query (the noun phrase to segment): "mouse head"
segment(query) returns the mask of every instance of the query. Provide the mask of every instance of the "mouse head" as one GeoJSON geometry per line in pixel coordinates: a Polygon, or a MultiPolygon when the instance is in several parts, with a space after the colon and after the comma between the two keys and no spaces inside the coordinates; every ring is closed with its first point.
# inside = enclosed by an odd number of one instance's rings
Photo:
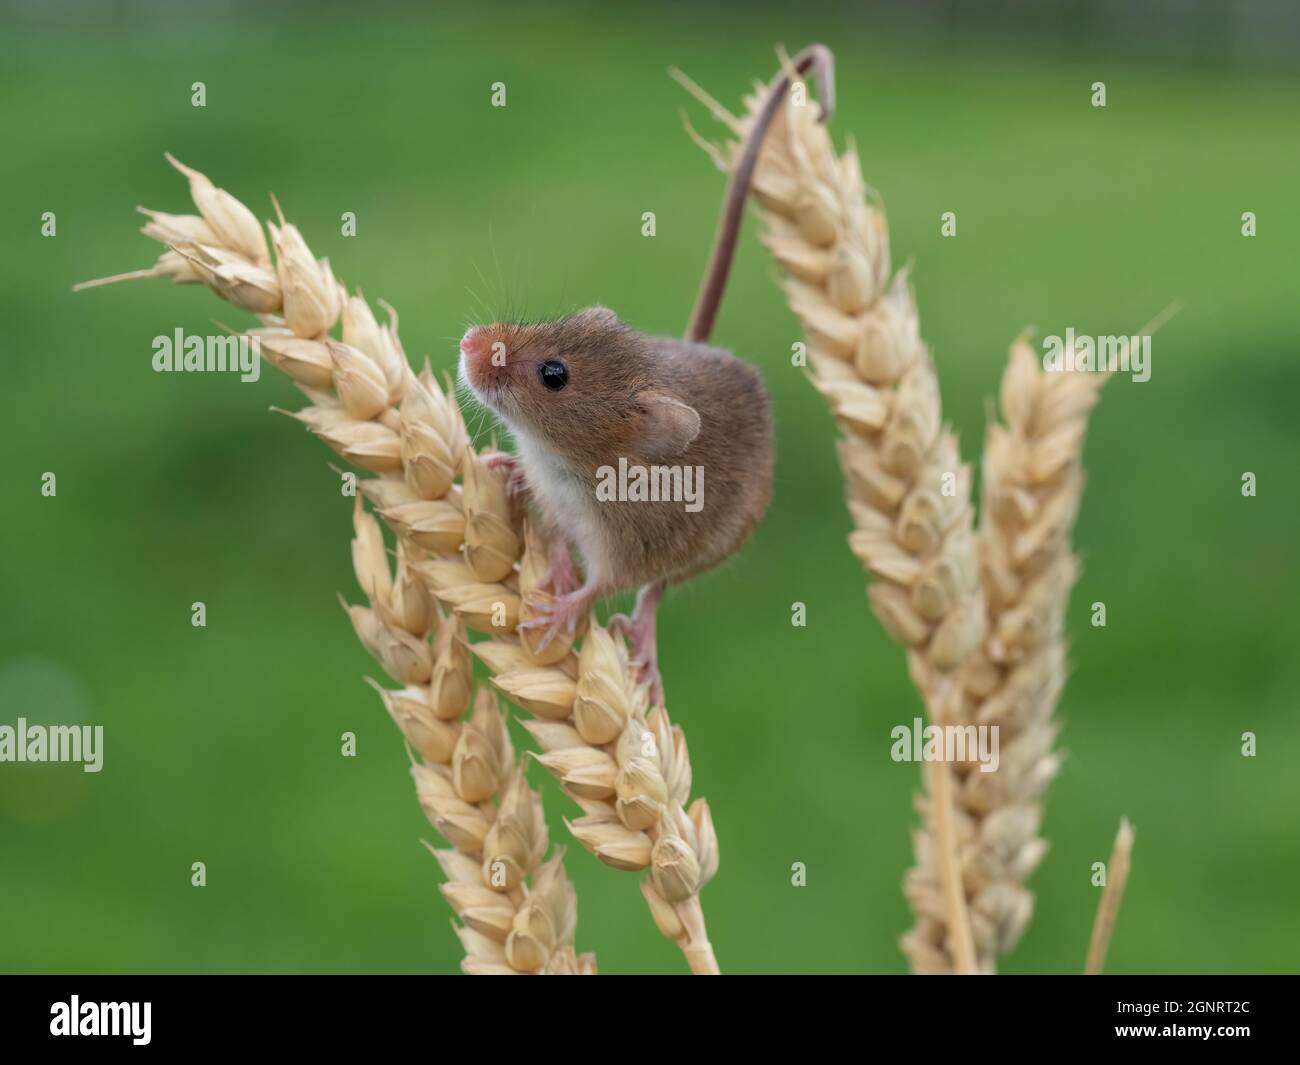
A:
{"type": "Polygon", "coordinates": [[[611,310],[595,306],[557,321],[528,323],[499,323],[471,328],[460,342],[462,377],[480,401],[498,414],[508,427],[580,465],[602,465],[622,455],[660,461],[683,451],[700,431],[700,416],[684,399],[663,389],[662,357],[645,337],[620,321],[611,310]]]}

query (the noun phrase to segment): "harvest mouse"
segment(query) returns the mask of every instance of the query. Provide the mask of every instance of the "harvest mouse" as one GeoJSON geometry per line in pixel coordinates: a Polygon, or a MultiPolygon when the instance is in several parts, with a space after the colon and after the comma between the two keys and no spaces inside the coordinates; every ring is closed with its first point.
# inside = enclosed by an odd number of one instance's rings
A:
{"type": "MultiPolygon", "coordinates": [[[[711,259],[685,340],[644,335],[599,306],[553,321],[496,323],[469,328],[460,342],[460,375],[476,396],[504,422],[516,441],[518,456],[504,456],[493,465],[516,466],[556,545],[546,579],[555,594],[550,614],[525,623],[545,628],[542,647],[563,628],[571,633],[596,600],[635,587],[640,589],[632,617],[624,623],[634,661],[655,702],[662,698],[655,637],[655,611],[666,587],[715,566],[739,549],[764,513],[772,493],[773,433],[768,397],[759,374],[743,360],[706,344],[734,255],[744,206],[762,141],[790,86],[787,72],[772,82],[763,108],[746,137],[728,189],[711,259]],[[585,571],[579,584],[569,547],[576,548],[585,571]]],[[[831,106],[830,53],[814,45],[791,61],[797,73],[816,66],[825,120],[831,106]]]]}

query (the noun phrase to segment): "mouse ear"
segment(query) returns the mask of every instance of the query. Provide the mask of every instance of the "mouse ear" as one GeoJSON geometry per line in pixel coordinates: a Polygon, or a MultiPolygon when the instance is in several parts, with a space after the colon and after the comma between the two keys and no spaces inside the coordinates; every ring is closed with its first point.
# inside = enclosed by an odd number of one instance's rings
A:
{"type": "Polygon", "coordinates": [[[701,420],[697,410],[668,394],[652,390],[643,390],[635,397],[642,414],[638,441],[646,456],[653,459],[669,457],[681,453],[700,434],[701,420]]]}

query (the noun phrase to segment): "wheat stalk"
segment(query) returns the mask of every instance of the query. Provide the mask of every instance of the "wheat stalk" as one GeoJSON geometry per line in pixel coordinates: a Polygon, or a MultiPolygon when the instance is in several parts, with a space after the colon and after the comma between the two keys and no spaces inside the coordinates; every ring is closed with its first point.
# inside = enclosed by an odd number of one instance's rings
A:
{"type": "MultiPolygon", "coordinates": [[[[868,196],[855,151],[836,155],[815,103],[803,106],[787,105],[775,119],[760,154],[753,186],[764,227],[763,239],[784,275],[782,283],[790,306],[802,322],[808,342],[808,371],[844,432],[837,446],[855,529],[848,542],[873,579],[868,591],[872,607],[885,628],[907,650],[909,669],[933,722],[946,723],[958,693],[954,672],[983,637],[984,613],[970,507],[970,469],[961,463],[954,434],[944,425],[933,361],[920,338],[915,302],[905,271],[892,275],[884,213],[868,196]]],[[[952,766],[931,765],[931,795],[921,808],[934,833],[942,887],[937,900],[961,971],[975,971],[976,963],[961,886],[952,766]]],[[[721,151],[705,145],[721,168],[730,169],[770,90],[760,85],[745,101],[746,113],[738,119],[681,74],[678,78],[737,138],[721,151]]]]}
{"type": "MultiPolygon", "coordinates": [[[[268,225],[277,251],[274,266],[260,224],[249,209],[198,172],[171,160],[187,177],[199,215],[151,213],[143,231],[168,247],[152,269],[126,274],[205,283],[222,297],[261,318],[262,327],[243,331],[312,401],[293,415],[350,463],[377,476],[361,481],[362,492],[397,535],[397,575],[390,593],[376,562],[375,532],[358,518],[358,539],[371,561],[357,573],[372,605],[348,608],[359,636],[387,673],[407,688],[384,698],[410,743],[424,754],[431,772],[415,771],[423,802],[435,824],[462,854],[444,861],[464,912],[489,904],[468,871],[480,833],[484,843],[482,869],[522,867],[537,838],[490,828],[501,820],[468,797],[484,792],[480,771],[505,788],[501,807],[524,819],[529,805],[483,702],[470,721],[457,726],[451,709],[468,689],[467,647],[486,664],[498,689],[536,718],[526,724],[544,750],[539,759],[584,811],[569,827],[577,839],[608,866],[650,872],[642,888],[657,926],[683,950],[693,973],[717,973],[698,893],[718,869],[718,846],[707,802],[699,798],[687,808],[691,776],[684,735],[660,705],[649,709],[623,640],[591,620],[580,651],[564,638],[539,651],[533,634],[516,626],[544,606],[547,594],[539,585],[549,549],[540,530],[517,520],[502,480],[470,446],[458,408],[427,367],[413,374],[399,339],[395,312],[381,327],[363,297],[346,295],[326,260],[315,260],[298,230],[283,220],[268,225]],[[432,645],[411,616],[420,584],[448,617],[435,627],[432,645]],[[470,644],[465,630],[491,637],[470,644]],[[329,336],[341,318],[341,342],[329,336]]],[[[536,872],[532,892],[561,898],[568,890],[556,859],[536,872]]],[[[471,970],[494,966],[500,959],[467,917],[471,970]]],[[[546,906],[554,926],[571,932],[567,903],[546,906]]],[[[485,878],[487,889],[510,895],[513,871],[502,884],[485,878]]],[[[499,933],[502,909],[486,925],[499,933]]],[[[538,960],[530,944],[520,957],[538,960]]]]}

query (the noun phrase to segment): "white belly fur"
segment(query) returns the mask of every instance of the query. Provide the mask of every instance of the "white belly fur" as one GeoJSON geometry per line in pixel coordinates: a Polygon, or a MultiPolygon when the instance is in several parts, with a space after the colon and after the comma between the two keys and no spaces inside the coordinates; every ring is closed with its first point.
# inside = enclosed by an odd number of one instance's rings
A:
{"type": "Polygon", "coordinates": [[[582,556],[587,582],[599,588],[606,586],[611,575],[608,551],[597,509],[600,505],[591,488],[580,480],[564,461],[525,432],[511,427],[522,460],[529,487],[543,513],[557,529],[563,530],[582,556]]]}

